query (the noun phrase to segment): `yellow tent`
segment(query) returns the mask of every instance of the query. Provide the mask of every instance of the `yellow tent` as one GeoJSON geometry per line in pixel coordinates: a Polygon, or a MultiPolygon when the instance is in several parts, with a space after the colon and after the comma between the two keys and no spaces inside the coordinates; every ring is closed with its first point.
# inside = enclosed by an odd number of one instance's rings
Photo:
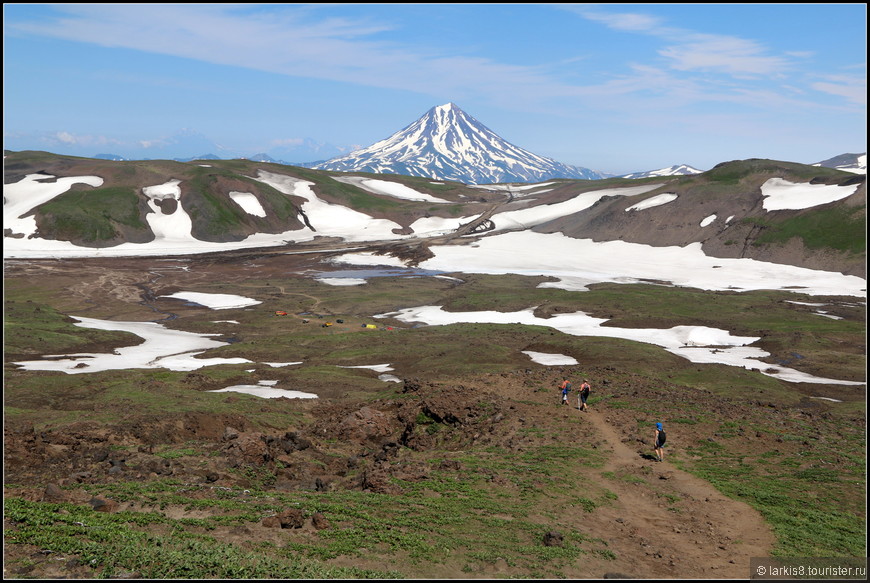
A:
{"type": "Polygon", "coordinates": [[[375,325],[371,324],[367,324],[366,327],[368,329],[375,329],[378,327],[375,325]]]}

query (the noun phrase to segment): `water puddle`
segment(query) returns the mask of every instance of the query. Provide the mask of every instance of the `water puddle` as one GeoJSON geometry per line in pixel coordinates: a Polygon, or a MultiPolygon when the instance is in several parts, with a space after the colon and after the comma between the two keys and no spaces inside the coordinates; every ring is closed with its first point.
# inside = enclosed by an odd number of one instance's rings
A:
{"type": "Polygon", "coordinates": [[[446,272],[441,271],[416,268],[390,267],[385,268],[365,269],[354,269],[330,271],[318,271],[311,274],[315,279],[366,279],[380,277],[403,277],[407,278],[416,277],[430,277],[444,274],[446,272]]]}

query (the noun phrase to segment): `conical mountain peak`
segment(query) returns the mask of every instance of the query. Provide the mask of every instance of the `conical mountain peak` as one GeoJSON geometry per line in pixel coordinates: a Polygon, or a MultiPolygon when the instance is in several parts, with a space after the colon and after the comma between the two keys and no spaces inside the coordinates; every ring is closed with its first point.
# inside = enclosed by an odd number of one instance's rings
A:
{"type": "Polygon", "coordinates": [[[386,139],[346,155],[318,164],[313,168],[337,171],[409,175],[474,184],[517,182],[533,182],[555,178],[599,179],[605,177],[588,169],[570,166],[533,154],[506,141],[453,103],[449,102],[432,108],[414,122],[386,139]]]}

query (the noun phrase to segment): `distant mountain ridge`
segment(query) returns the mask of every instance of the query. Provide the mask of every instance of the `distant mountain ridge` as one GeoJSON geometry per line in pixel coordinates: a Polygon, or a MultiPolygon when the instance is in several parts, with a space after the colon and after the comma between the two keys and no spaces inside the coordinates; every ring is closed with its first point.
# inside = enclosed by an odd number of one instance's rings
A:
{"type": "MultiPolygon", "coordinates": [[[[810,165],[841,170],[858,174],[866,174],[866,153],[856,154],[847,153],[836,156],[824,161],[810,165]]],[[[695,175],[705,172],[685,164],[678,164],[666,168],[632,173],[617,176],[615,175],[601,174],[601,179],[617,177],[621,178],[636,179],[656,177],[695,175]]],[[[272,163],[282,165],[316,168],[329,162],[328,160],[320,160],[312,162],[294,163],[274,158],[266,153],[259,153],[252,156],[238,158],[259,162],[272,163]]],[[[206,154],[198,157],[178,158],[172,158],[173,161],[188,162],[195,160],[224,160],[213,154],[206,154]]],[[[130,159],[114,154],[98,154],[90,157],[99,160],[122,161],[131,161],[136,159],[130,159]]]]}
{"type": "Polygon", "coordinates": [[[620,177],[633,179],[670,176],[692,175],[702,173],[702,171],[684,164],[679,164],[667,168],[643,172],[639,172],[623,175],[620,177]]]}
{"type": "Polygon", "coordinates": [[[866,153],[857,154],[847,153],[829,159],[812,165],[830,168],[866,175],[866,153]]]}
{"type": "Polygon", "coordinates": [[[204,155],[186,158],[173,158],[174,161],[183,162],[189,162],[197,160],[221,160],[221,158],[216,155],[212,154],[204,154],[204,155]]]}
{"type": "Polygon", "coordinates": [[[275,163],[283,163],[280,161],[276,160],[267,154],[265,153],[259,153],[249,157],[247,159],[258,162],[275,163]]]}
{"type": "MultiPolygon", "coordinates": [[[[386,139],[344,155],[304,162],[288,162],[283,154],[299,156],[305,153],[319,155],[337,152],[337,148],[309,140],[291,140],[281,146],[249,156],[233,155],[227,158],[210,153],[195,157],[147,158],[179,161],[237,159],[341,172],[358,172],[412,176],[459,182],[471,185],[509,183],[532,183],[555,179],[601,180],[618,176],[578,166],[569,165],[535,154],[508,142],[454,104],[449,103],[432,108],[414,122],[386,139]]],[[[866,175],[866,154],[849,154],[839,155],[813,165],[866,175]]],[[[685,164],[676,164],[666,168],[624,174],[617,177],[631,179],[694,175],[704,172],[685,164]]],[[[209,143],[206,137],[191,130],[182,130],[166,141],[175,144],[185,143],[189,146],[209,143]]],[[[119,161],[132,159],[111,153],[93,155],[97,159],[119,161]]],[[[213,144],[219,151],[227,151],[221,146],[213,144]]]]}
{"type": "Polygon", "coordinates": [[[466,184],[487,184],[517,182],[536,182],[556,178],[596,180],[606,178],[604,174],[585,168],[567,165],[532,153],[508,142],[454,104],[449,103],[432,108],[416,121],[385,139],[341,157],[310,166],[314,169],[348,172],[365,172],[383,174],[396,174],[462,182],[466,184]]]}

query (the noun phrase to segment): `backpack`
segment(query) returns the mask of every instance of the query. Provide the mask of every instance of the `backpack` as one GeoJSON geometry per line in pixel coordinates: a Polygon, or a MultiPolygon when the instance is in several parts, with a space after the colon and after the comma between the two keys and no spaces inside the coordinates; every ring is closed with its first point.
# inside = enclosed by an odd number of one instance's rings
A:
{"type": "Polygon", "coordinates": [[[659,444],[664,445],[666,442],[666,434],[664,430],[662,429],[663,430],[659,430],[658,436],[658,440],[659,444]]]}

